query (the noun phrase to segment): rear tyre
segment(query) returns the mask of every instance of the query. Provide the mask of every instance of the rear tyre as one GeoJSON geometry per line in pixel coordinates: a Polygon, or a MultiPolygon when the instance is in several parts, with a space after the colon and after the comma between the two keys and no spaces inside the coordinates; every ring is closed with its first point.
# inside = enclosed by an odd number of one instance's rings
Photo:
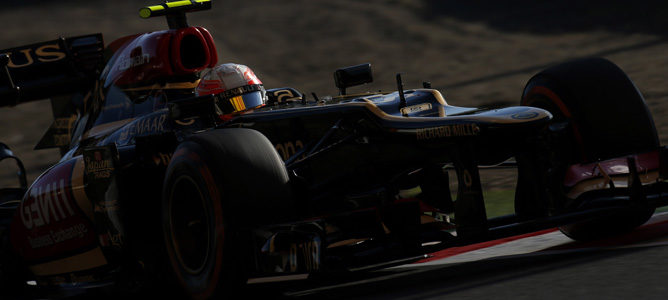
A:
{"type": "MultiPolygon", "coordinates": [[[[554,147],[551,159],[558,163],[551,172],[555,173],[553,180],[560,180],[552,185],[560,187],[551,191],[553,197],[559,201],[567,202],[561,182],[567,166],[578,163],[592,162],[634,153],[644,152],[659,149],[659,140],[653,120],[643,97],[634,84],[622,70],[610,61],[600,58],[588,58],[568,62],[545,70],[531,78],[524,89],[521,104],[546,109],[554,115],[553,126],[566,126],[565,135],[556,143],[551,143],[554,147]]],[[[655,207],[642,207],[634,210],[560,227],[563,233],[576,240],[589,240],[630,230],[646,222],[654,212],[655,207]]],[[[574,201],[566,205],[574,206],[583,204],[574,201]]]]}
{"type": "Polygon", "coordinates": [[[194,299],[209,299],[233,293],[245,283],[247,262],[252,253],[248,235],[243,231],[259,224],[275,222],[289,214],[292,198],[285,166],[269,140],[257,131],[245,129],[220,129],[194,135],[177,148],[167,170],[163,190],[162,219],[168,258],[176,281],[185,294],[194,299]]]}

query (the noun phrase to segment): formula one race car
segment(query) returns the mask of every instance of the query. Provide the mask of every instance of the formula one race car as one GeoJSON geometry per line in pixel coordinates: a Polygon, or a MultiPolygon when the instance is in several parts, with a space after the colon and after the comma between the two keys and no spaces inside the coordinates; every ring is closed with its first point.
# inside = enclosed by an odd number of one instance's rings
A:
{"type": "Polygon", "coordinates": [[[294,88],[266,89],[248,66],[218,63],[213,39],[206,29],[187,25],[185,13],[210,8],[210,0],[170,2],[141,9],[140,17],[166,16],[170,29],[124,37],[104,47],[101,34],[61,39],[4,50],[0,62],[0,105],[9,106],[50,97],[56,119],[37,148],[59,147],[63,158],[28,186],[22,164],[4,144],[0,144],[0,158],[17,160],[21,187],[0,189],[1,292],[20,294],[29,289],[49,292],[56,289],[110,286],[129,291],[172,288],[198,300],[212,298],[261,279],[296,279],[318,274],[361,271],[409,262],[441,249],[558,226],[567,235],[580,241],[627,231],[644,223],[658,206],[665,205],[666,150],[659,145],[656,129],[643,97],[622,70],[604,58],[581,59],[554,66],[530,78],[522,95],[520,106],[492,109],[449,106],[440,92],[425,82],[420,89],[405,89],[397,74],[397,92],[349,94],[349,88],[373,81],[369,63],[336,70],[334,79],[341,95],[309,99],[294,88]],[[479,170],[490,167],[517,168],[513,215],[487,218],[479,170]],[[456,174],[456,201],[452,195],[449,174],[456,174]]]}

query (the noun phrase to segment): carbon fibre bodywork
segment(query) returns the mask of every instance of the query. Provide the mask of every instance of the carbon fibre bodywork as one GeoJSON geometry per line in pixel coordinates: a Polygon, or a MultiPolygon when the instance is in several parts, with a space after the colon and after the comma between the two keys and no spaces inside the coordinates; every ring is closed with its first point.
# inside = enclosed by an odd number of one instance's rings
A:
{"type": "MultiPolygon", "coordinates": [[[[160,207],[166,171],[177,146],[201,133],[238,128],[254,129],[268,139],[285,163],[294,197],[275,213],[248,199],[244,216],[260,215],[241,224],[239,234],[244,235],[242,248],[251,250],[244,259],[248,282],[264,277],[377,268],[421,257],[433,250],[558,226],[602,216],[630,207],[666,205],[664,180],[668,174],[665,148],[658,148],[642,153],[625,153],[588,162],[563,166],[565,176],[555,179],[553,146],[558,144],[568,126],[556,122],[548,109],[520,106],[492,109],[450,106],[439,91],[429,88],[404,90],[400,83],[398,92],[345,95],[309,101],[293,88],[268,89],[270,105],[232,118],[221,118],[215,96],[195,96],[201,70],[217,65],[216,51],[210,33],[201,27],[185,27],[125,37],[108,45],[106,67],[101,66],[101,36],[96,35],[7,49],[14,59],[5,61],[6,78],[0,78],[0,104],[9,106],[47,96],[68,95],[60,100],[68,113],[55,121],[46,146],[63,148],[63,158],[22,190],[0,190],[0,234],[11,243],[2,255],[16,255],[40,288],[112,284],[124,287],[149,283],[164,267],[164,240],[160,207]],[[515,214],[496,218],[487,218],[478,168],[501,165],[515,167],[523,187],[514,200],[515,214]],[[14,53],[41,53],[42,59],[20,65],[14,53]],[[456,200],[452,200],[448,170],[453,170],[457,177],[456,200]],[[43,95],[43,89],[66,82],[66,86],[43,95]],[[69,73],[60,69],[66,61],[71,66],[80,72],[69,73]],[[565,197],[555,197],[548,191],[566,189],[565,197]]],[[[0,160],[13,155],[3,149],[0,160]]]]}

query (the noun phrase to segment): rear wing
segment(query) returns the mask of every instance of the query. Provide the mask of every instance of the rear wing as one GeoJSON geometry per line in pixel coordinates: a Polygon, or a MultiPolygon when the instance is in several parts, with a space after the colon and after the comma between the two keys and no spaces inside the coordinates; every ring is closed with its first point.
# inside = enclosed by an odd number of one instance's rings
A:
{"type": "Polygon", "coordinates": [[[8,54],[0,56],[0,107],[11,106],[21,103],[68,94],[90,88],[97,78],[102,67],[104,46],[101,34],[93,34],[83,36],[64,38],[8,49],[0,50],[0,54],[8,54]]]}

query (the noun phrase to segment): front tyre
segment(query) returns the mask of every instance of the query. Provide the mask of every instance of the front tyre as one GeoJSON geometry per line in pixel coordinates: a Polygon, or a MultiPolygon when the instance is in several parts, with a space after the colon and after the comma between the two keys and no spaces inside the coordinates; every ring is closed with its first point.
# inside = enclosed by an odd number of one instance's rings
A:
{"type": "Polygon", "coordinates": [[[286,210],[290,210],[292,199],[285,166],[269,141],[259,132],[246,129],[220,129],[194,135],[177,148],[167,170],[163,188],[162,221],[168,257],[176,281],[185,294],[194,299],[209,299],[233,293],[246,282],[246,266],[250,258],[251,251],[248,235],[243,231],[261,224],[275,222],[290,214],[286,210]]]}
{"type": "MultiPolygon", "coordinates": [[[[554,115],[552,127],[563,127],[564,135],[559,137],[557,142],[553,141],[550,158],[554,164],[550,172],[554,173],[551,196],[566,205],[565,209],[585,208],[587,204],[567,199],[562,182],[567,167],[574,164],[598,161],[630,154],[651,151],[659,148],[659,141],[654,123],[643,97],[634,84],[622,70],[610,61],[600,58],[590,58],[572,61],[549,68],[531,78],[524,89],[521,104],[545,109],[554,115]]],[[[654,207],[640,207],[635,209],[604,217],[559,227],[563,233],[576,240],[588,240],[611,235],[630,230],[646,222],[654,212],[654,207]]]]}

